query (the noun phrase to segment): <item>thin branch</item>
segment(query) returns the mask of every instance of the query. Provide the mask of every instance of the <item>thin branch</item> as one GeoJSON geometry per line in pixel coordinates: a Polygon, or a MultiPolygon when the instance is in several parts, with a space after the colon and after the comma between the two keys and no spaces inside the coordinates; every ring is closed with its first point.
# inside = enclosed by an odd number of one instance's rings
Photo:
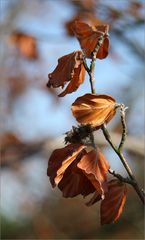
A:
{"type": "MultiPolygon", "coordinates": [[[[121,121],[123,130],[122,133],[122,137],[118,148],[115,144],[114,144],[110,135],[107,129],[105,124],[102,125],[102,130],[104,135],[106,139],[109,143],[120,159],[130,178],[129,183],[130,184],[133,186],[139,197],[143,203],[144,204],[145,204],[145,200],[144,193],[140,188],[135,178],[129,165],[122,152],[126,137],[126,129],[125,114],[126,107],[122,104],[120,108],[121,110],[121,121]]],[[[91,90],[93,94],[95,93],[94,80],[95,80],[94,76],[94,72],[96,59],[97,53],[103,41],[104,36],[102,35],[92,55],[92,60],[90,66],[90,68],[86,67],[86,71],[87,71],[90,77],[89,81],[90,79],[91,90]]],[[[122,176],[117,174],[113,171],[112,173],[114,176],[123,180],[126,181],[122,176]]],[[[94,135],[93,138],[92,144],[94,145],[94,135]]],[[[87,65],[86,61],[85,60],[85,65],[87,65]]],[[[93,133],[92,134],[93,136],[93,133]]],[[[128,181],[128,178],[127,179],[128,181]]]]}
{"type": "Polygon", "coordinates": [[[125,178],[123,177],[119,174],[114,171],[115,170],[110,169],[109,170],[108,172],[112,175],[117,178],[122,182],[127,183],[133,186],[140,198],[143,203],[144,203],[145,194],[144,190],[139,188],[137,182],[135,182],[129,178],[127,177],[125,178]]]}
{"type": "Polygon", "coordinates": [[[83,55],[83,64],[88,74],[89,74],[90,70],[87,64],[86,59],[84,53],[83,55]]]}
{"type": "Polygon", "coordinates": [[[126,139],[127,133],[127,127],[125,119],[125,114],[128,107],[124,107],[126,106],[123,104],[121,104],[120,110],[121,116],[122,130],[122,137],[119,145],[118,150],[119,151],[121,152],[123,149],[124,144],[126,139]]]}
{"type": "Polygon", "coordinates": [[[117,178],[122,182],[124,182],[132,185],[132,181],[127,177],[126,178],[117,173],[113,170],[110,168],[108,171],[110,174],[117,178]]]}
{"type": "Polygon", "coordinates": [[[106,139],[109,143],[120,159],[128,174],[132,182],[131,184],[134,188],[140,198],[143,203],[145,203],[145,198],[143,193],[141,189],[140,189],[136,180],[129,165],[122,152],[117,148],[113,142],[109,133],[107,129],[105,124],[103,124],[102,129],[104,135],[106,139]]]}
{"type": "Polygon", "coordinates": [[[128,173],[128,174],[132,180],[133,178],[134,180],[133,174],[127,162],[122,153],[121,153],[113,142],[110,135],[108,130],[107,129],[106,124],[103,124],[102,126],[102,130],[104,135],[106,139],[109,143],[113,149],[119,157],[125,168],[128,173]]]}

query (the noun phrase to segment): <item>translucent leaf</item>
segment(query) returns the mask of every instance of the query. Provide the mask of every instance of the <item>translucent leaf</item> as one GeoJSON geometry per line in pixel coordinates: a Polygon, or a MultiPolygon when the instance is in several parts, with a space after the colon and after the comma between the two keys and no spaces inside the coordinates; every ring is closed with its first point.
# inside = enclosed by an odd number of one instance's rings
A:
{"type": "Polygon", "coordinates": [[[93,185],[98,193],[100,194],[102,198],[104,197],[104,193],[108,190],[107,187],[107,173],[109,168],[109,164],[99,149],[97,153],[95,150],[93,150],[84,155],[78,163],[77,166],[82,170],[93,185]]]}
{"type": "Polygon", "coordinates": [[[117,180],[113,180],[108,183],[108,191],[105,195],[105,199],[101,202],[101,224],[109,224],[114,222],[119,218],[121,213],[122,213],[123,209],[126,199],[126,192],[127,192],[125,184],[120,182],[117,180]]]}
{"type": "Polygon", "coordinates": [[[85,95],[78,98],[76,100],[72,105],[72,112],[74,116],[79,123],[86,124],[90,124],[95,127],[101,127],[102,124],[105,123],[109,122],[112,119],[116,112],[115,107],[115,99],[108,95],[98,94],[97,95],[93,94],[85,94],[85,95]]]}
{"type": "Polygon", "coordinates": [[[95,189],[94,187],[85,175],[82,170],[77,167],[77,161],[75,161],[71,163],[71,164],[67,169],[64,174],[62,179],[58,185],[59,189],[63,192],[63,196],[66,197],[74,197],[80,194],[84,196],[86,196],[91,193],[95,191],[95,189]]]}
{"type": "Polygon", "coordinates": [[[72,162],[77,158],[80,153],[85,147],[84,145],[78,144],[70,144],[65,147],[60,149],[58,149],[54,150],[50,157],[48,164],[47,174],[50,178],[50,181],[53,187],[59,183],[63,177],[65,171],[72,162]]]}

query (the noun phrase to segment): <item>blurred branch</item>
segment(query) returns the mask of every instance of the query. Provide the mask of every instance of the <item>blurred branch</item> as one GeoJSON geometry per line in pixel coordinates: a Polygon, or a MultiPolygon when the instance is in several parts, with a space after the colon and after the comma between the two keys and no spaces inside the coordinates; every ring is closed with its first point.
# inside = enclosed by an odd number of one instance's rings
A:
{"type": "Polygon", "coordinates": [[[134,53],[135,54],[140,58],[142,59],[140,60],[144,60],[145,58],[145,54],[144,47],[143,49],[140,45],[139,47],[139,44],[136,44],[135,40],[130,39],[126,36],[125,35],[122,30],[116,29],[111,32],[116,36],[114,37],[116,37],[121,41],[123,41],[134,53]]]}
{"type": "MultiPolygon", "coordinates": [[[[137,138],[132,136],[128,136],[128,138],[126,140],[124,148],[128,151],[141,156],[142,158],[144,155],[144,139],[137,138]]],[[[57,148],[61,148],[64,144],[64,136],[57,138],[53,140],[46,142],[44,148],[46,151],[50,150],[51,152],[54,148],[54,144],[57,148]]],[[[104,138],[103,134],[99,131],[94,133],[95,142],[99,145],[103,147],[107,146],[108,144],[104,138]]],[[[120,134],[118,133],[110,132],[111,135],[114,142],[119,142],[120,140],[120,134]]]]}
{"type": "MultiPolygon", "coordinates": [[[[3,149],[1,148],[1,166],[2,168],[9,167],[18,162],[19,163],[24,160],[25,161],[29,157],[37,154],[41,154],[48,157],[48,153],[52,151],[55,145],[57,147],[55,148],[60,148],[64,146],[64,136],[61,137],[53,139],[47,139],[41,142],[37,143],[26,144],[22,144],[18,146],[14,145],[8,146],[3,149]]],[[[144,156],[144,139],[137,138],[132,136],[128,136],[127,140],[126,138],[125,147],[124,145],[125,150],[142,157],[144,156]]],[[[98,146],[106,147],[108,144],[104,138],[104,137],[101,132],[95,132],[94,135],[94,139],[98,146]]],[[[119,144],[120,138],[120,134],[112,132],[110,132],[112,138],[114,142],[118,142],[119,144]]]]}

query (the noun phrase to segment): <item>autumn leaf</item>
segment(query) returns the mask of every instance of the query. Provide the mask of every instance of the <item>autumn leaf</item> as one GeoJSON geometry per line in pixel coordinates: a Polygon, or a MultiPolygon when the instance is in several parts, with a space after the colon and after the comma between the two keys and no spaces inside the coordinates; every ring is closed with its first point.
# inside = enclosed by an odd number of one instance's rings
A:
{"type": "Polygon", "coordinates": [[[104,193],[108,190],[107,185],[107,173],[110,167],[108,162],[105,158],[104,156],[98,148],[97,152],[94,150],[91,151],[84,155],[78,163],[77,165],[84,173],[90,181],[95,188],[97,192],[101,195],[102,199],[104,197],[104,193]]]}
{"type": "Polygon", "coordinates": [[[80,194],[84,196],[86,196],[89,194],[94,192],[95,190],[94,186],[91,183],[85,175],[82,170],[77,167],[77,165],[78,161],[73,161],[66,170],[61,181],[59,182],[58,187],[62,192],[63,193],[63,197],[74,197],[80,194]]]}
{"type": "Polygon", "coordinates": [[[113,180],[108,183],[108,191],[109,192],[105,193],[105,198],[101,203],[101,224],[109,224],[114,222],[119,218],[121,213],[122,213],[123,209],[126,199],[126,193],[127,191],[126,186],[125,184],[120,182],[117,180],[113,180]]]}
{"type": "Polygon", "coordinates": [[[62,97],[69,93],[71,93],[77,90],[80,85],[81,84],[83,83],[85,76],[85,69],[82,63],[78,68],[74,69],[74,75],[70,82],[64,91],[60,94],[59,93],[59,97],[62,97]]]}
{"type": "Polygon", "coordinates": [[[50,181],[53,187],[55,187],[60,182],[63,177],[65,171],[68,167],[78,156],[85,147],[84,145],[78,144],[69,144],[63,148],[54,150],[51,156],[50,157],[48,164],[47,174],[50,178],[50,181]]]}
{"type": "Polygon", "coordinates": [[[103,36],[103,42],[98,51],[96,57],[100,59],[106,58],[108,54],[109,46],[109,41],[108,36],[109,26],[107,25],[102,25],[92,26],[92,27],[85,23],[84,22],[76,21],[73,25],[72,29],[73,29],[75,35],[79,41],[80,43],[80,45],[84,53],[87,58],[91,58],[93,56],[91,56],[97,45],[100,38],[101,37],[103,36]]]}
{"type": "Polygon", "coordinates": [[[87,11],[81,11],[83,12],[79,12],[68,21],[65,23],[65,27],[67,31],[67,32],[70,37],[75,36],[75,34],[73,30],[73,27],[76,21],[80,22],[84,22],[92,25],[104,25],[104,22],[95,16],[91,13],[87,11]]]}
{"type": "Polygon", "coordinates": [[[86,146],[79,144],[70,144],[65,147],[61,149],[56,149],[51,155],[48,163],[48,167],[47,174],[50,178],[50,181],[53,187],[57,186],[62,192],[64,197],[72,197],[76,196],[80,194],[85,196],[96,191],[100,194],[103,199],[104,194],[107,190],[107,178],[106,174],[107,174],[109,168],[109,164],[99,149],[96,154],[95,150],[88,152],[85,150],[86,146]]]}
{"type": "Polygon", "coordinates": [[[85,94],[85,95],[78,98],[75,101],[72,105],[71,109],[74,116],[79,123],[84,124],[90,124],[94,127],[101,127],[102,124],[107,123],[112,119],[116,112],[115,107],[115,99],[108,95],[100,94],[85,94]]]}
{"type": "Polygon", "coordinates": [[[72,27],[75,22],[75,21],[79,21],[83,19],[82,14],[78,14],[74,16],[72,16],[74,17],[65,23],[65,27],[69,36],[72,36],[70,37],[74,36],[74,30],[73,32],[72,27]]]}
{"type": "Polygon", "coordinates": [[[56,88],[61,86],[63,88],[68,82],[68,84],[65,90],[60,94],[59,95],[60,97],[64,96],[69,93],[71,93],[77,90],[81,83],[82,84],[83,83],[85,75],[85,69],[83,65],[82,51],[76,51],[74,52],[69,54],[62,57],[58,59],[58,64],[54,71],[48,75],[49,80],[47,85],[50,89],[50,87],[56,88]]]}
{"type": "Polygon", "coordinates": [[[36,38],[35,38],[32,36],[19,31],[17,31],[13,32],[10,36],[10,42],[15,45],[23,57],[30,59],[36,59],[38,58],[38,54],[36,38]]]}

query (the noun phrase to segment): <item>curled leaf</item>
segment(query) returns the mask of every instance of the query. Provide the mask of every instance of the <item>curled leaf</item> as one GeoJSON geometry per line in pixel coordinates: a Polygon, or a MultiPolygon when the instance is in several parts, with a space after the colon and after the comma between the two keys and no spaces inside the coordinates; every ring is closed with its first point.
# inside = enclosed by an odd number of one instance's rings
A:
{"type": "Polygon", "coordinates": [[[83,64],[82,53],[81,51],[78,51],[71,53],[62,57],[58,59],[58,64],[54,71],[48,75],[49,80],[47,86],[50,87],[56,88],[61,86],[63,88],[69,81],[69,83],[65,90],[59,95],[60,97],[64,96],[69,93],[76,91],[80,84],[83,83],[85,75],[85,70],[83,64]]]}
{"type": "Polygon", "coordinates": [[[104,193],[108,190],[107,187],[107,173],[109,169],[109,164],[99,149],[97,152],[94,149],[83,156],[82,157],[80,161],[79,161],[77,165],[84,173],[90,181],[95,188],[97,192],[101,195],[102,199],[104,197],[104,193]]]}
{"type": "Polygon", "coordinates": [[[50,178],[50,181],[53,187],[59,183],[63,177],[63,175],[65,171],[72,162],[78,157],[81,152],[85,147],[84,145],[78,144],[70,144],[65,147],[60,149],[55,149],[50,157],[48,164],[47,174],[50,178]]]}
{"type": "Polygon", "coordinates": [[[78,98],[75,101],[72,105],[71,109],[74,116],[79,123],[86,124],[90,124],[94,127],[102,127],[100,126],[104,123],[107,123],[112,119],[116,112],[115,107],[115,99],[108,95],[98,94],[85,94],[85,95],[78,98]]]}
{"type": "Polygon", "coordinates": [[[73,33],[72,27],[75,22],[76,21],[80,21],[82,18],[83,17],[79,15],[81,14],[76,14],[78,15],[72,16],[74,17],[65,23],[65,27],[67,31],[67,34],[72,37],[73,35],[74,37],[74,31],[73,33]]]}
{"type": "Polygon", "coordinates": [[[77,167],[77,162],[79,161],[73,161],[66,170],[61,181],[59,182],[58,187],[63,193],[63,196],[66,197],[74,197],[80,194],[84,196],[86,196],[91,193],[95,191],[95,189],[94,187],[85,175],[82,170],[77,167]]]}
{"type": "MultiPolygon", "coordinates": [[[[71,37],[75,35],[74,31],[73,30],[74,25],[76,21],[80,22],[84,22],[89,24],[92,25],[104,25],[104,22],[91,13],[87,11],[83,11],[78,13],[77,14],[70,19],[70,20],[65,23],[65,27],[67,31],[67,34],[71,37]]],[[[84,2],[87,0],[83,1],[84,2]]]]}
{"type": "Polygon", "coordinates": [[[113,180],[108,183],[108,191],[105,195],[105,199],[101,202],[101,224],[109,224],[115,222],[119,217],[123,210],[124,205],[126,200],[126,193],[127,191],[126,186],[125,184],[120,182],[117,180],[113,180]]]}
{"type": "Polygon", "coordinates": [[[94,26],[92,27],[85,23],[84,22],[76,21],[73,26],[72,28],[74,32],[74,33],[79,41],[82,49],[84,53],[87,58],[91,58],[91,56],[97,45],[101,37],[103,36],[103,42],[98,51],[96,57],[100,59],[106,58],[108,54],[109,46],[109,41],[108,36],[109,26],[107,25],[100,25],[94,26]]]}
{"type": "Polygon", "coordinates": [[[69,93],[71,93],[77,90],[80,85],[81,84],[83,83],[85,76],[85,69],[82,63],[79,67],[74,69],[74,75],[71,80],[70,82],[64,91],[60,94],[59,93],[59,97],[62,97],[69,93]]]}

